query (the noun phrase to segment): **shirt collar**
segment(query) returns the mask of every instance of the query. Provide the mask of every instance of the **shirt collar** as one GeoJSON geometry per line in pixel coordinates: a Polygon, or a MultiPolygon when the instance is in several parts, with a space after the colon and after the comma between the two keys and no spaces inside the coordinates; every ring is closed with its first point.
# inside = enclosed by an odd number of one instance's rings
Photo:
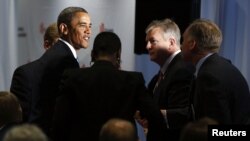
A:
{"type": "Polygon", "coordinates": [[[197,76],[198,73],[201,66],[209,56],[210,56],[214,53],[208,53],[207,55],[200,59],[196,65],[195,77],[196,76],[197,76]]]}
{"type": "Polygon", "coordinates": [[[164,74],[166,72],[167,68],[175,56],[180,52],[182,51],[180,50],[177,51],[170,56],[168,58],[165,62],[161,69],[162,74],[164,74]]]}
{"type": "Polygon", "coordinates": [[[77,55],[76,51],[73,46],[66,41],[61,38],[58,39],[60,40],[66,44],[68,46],[75,58],[76,59],[77,59],[77,55]]]}

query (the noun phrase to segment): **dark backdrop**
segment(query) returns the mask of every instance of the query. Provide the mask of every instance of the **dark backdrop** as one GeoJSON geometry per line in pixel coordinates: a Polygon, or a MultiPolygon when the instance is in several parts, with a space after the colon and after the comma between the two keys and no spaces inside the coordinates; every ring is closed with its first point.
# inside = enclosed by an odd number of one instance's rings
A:
{"type": "Polygon", "coordinates": [[[200,17],[200,0],[136,0],[135,31],[135,35],[134,52],[137,54],[144,54],[148,53],[146,49],[145,35],[145,30],[148,24],[153,20],[160,20],[165,18],[169,18],[175,21],[178,25],[181,31],[181,33],[183,33],[185,29],[189,24],[191,22],[195,19],[200,17]]]}

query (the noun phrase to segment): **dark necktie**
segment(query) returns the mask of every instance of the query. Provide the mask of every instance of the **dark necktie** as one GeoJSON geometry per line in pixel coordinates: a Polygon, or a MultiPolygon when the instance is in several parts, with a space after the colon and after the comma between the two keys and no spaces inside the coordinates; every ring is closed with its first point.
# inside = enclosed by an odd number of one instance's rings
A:
{"type": "Polygon", "coordinates": [[[157,81],[154,88],[153,92],[155,95],[155,92],[159,85],[164,76],[164,75],[160,70],[157,81]]]}
{"type": "MultiPolygon", "coordinates": [[[[161,82],[164,78],[165,77],[163,73],[160,71],[158,77],[158,79],[154,88],[153,95],[154,93],[154,99],[156,102],[156,103],[160,104],[158,103],[160,96],[160,92],[158,90],[159,88],[158,87],[161,82]]],[[[164,116],[165,121],[167,126],[167,128],[169,128],[168,119],[167,120],[167,115],[164,115],[167,113],[163,114],[164,116]]]]}

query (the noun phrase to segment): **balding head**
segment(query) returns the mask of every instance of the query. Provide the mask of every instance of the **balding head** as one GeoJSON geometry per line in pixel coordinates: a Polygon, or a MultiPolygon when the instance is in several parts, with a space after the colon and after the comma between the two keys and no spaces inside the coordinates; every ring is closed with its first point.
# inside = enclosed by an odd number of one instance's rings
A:
{"type": "Polygon", "coordinates": [[[112,119],[108,121],[107,121],[103,126],[100,132],[100,137],[99,141],[137,141],[137,137],[136,130],[135,126],[130,122],[125,120],[119,119],[112,119]]]}

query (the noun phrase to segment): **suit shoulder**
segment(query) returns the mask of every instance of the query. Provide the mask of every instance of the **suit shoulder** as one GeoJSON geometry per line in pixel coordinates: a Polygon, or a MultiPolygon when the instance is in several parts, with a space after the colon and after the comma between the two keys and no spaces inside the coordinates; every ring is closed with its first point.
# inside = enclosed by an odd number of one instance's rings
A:
{"type": "Polygon", "coordinates": [[[36,62],[34,61],[27,63],[20,66],[15,69],[14,73],[23,73],[32,71],[33,68],[35,68],[34,64],[35,66],[36,62]]]}
{"type": "Polygon", "coordinates": [[[69,69],[65,69],[64,74],[73,74],[77,73],[82,69],[76,68],[67,68],[69,69]]]}
{"type": "Polygon", "coordinates": [[[90,68],[70,68],[66,69],[63,73],[63,77],[64,76],[76,77],[74,76],[78,77],[80,73],[81,74],[89,74],[88,71],[91,71],[90,68]]]}

